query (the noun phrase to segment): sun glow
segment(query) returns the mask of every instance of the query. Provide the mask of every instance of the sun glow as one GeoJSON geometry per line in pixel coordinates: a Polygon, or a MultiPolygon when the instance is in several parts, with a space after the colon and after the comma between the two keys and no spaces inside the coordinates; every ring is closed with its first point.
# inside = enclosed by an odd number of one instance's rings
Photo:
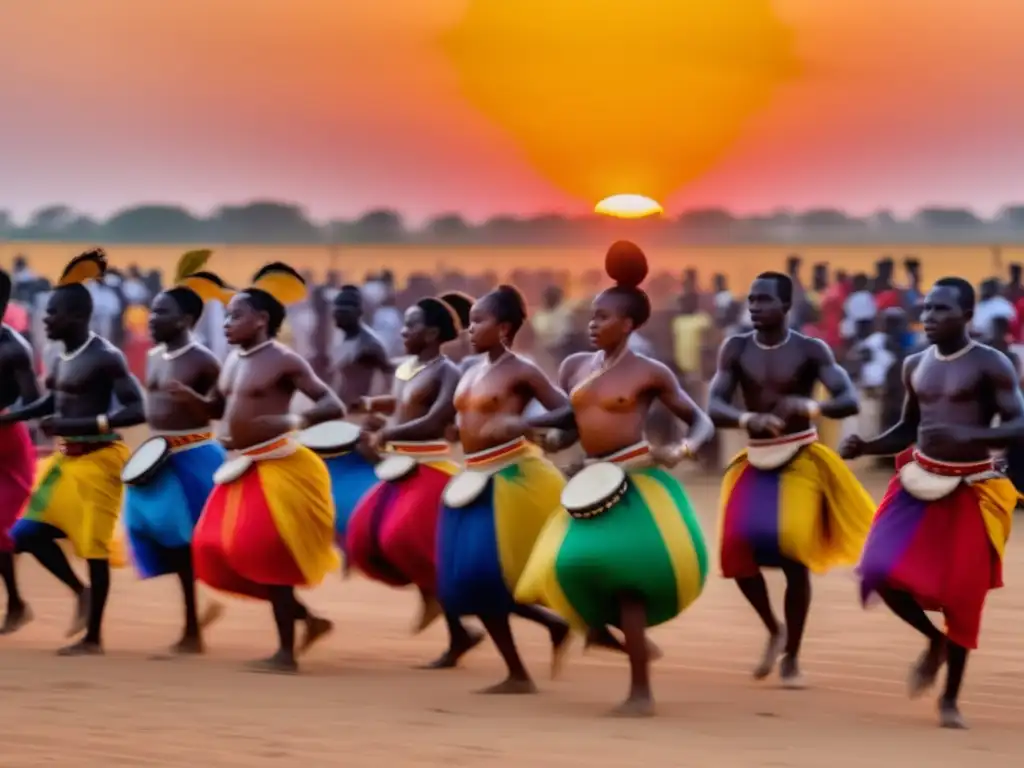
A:
{"type": "Polygon", "coordinates": [[[637,194],[617,194],[606,198],[595,204],[594,213],[621,218],[641,218],[663,214],[663,207],[652,198],[637,194]]]}

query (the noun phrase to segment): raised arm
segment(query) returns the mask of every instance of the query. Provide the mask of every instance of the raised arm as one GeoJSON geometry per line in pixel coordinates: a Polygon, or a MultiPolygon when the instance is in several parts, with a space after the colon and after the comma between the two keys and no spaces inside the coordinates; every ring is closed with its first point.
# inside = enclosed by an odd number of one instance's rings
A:
{"type": "Polygon", "coordinates": [[[920,422],[920,408],[912,382],[912,375],[921,358],[920,354],[908,357],[903,363],[903,383],[906,391],[900,420],[888,430],[872,439],[866,440],[854,435],[843,441],[840,452],[844,458],[855,458],[862,455],[892,455],[900,453],[915,443],[920,422]]]}
{"type": "Polygon", "coordinates": [[[399,425],[387,426],[381,429],[377,441],[382,445],[392,441],[419,441],[437,439],[444,434],[446,428],[454,423],[456,412],[454,404],[454,394],[460,378],[459,370],[454,364],[446,363],[443,370],[438,393],[427,413],[422,416],[399,425]]]}
{"type": "Polygon", "coordinates": [[[684,447],[684,453],[693,453],[714,434],[714,426],[710,417],[702,411],[682,388],[675,374],[666,366],[658,362],[650,361],[655,368],[655,395],[673,415],[688,425],[689,429],[684,447]]]}
{"type": "Polygon", "coordinates": [[[739,358],[746,342],[743,336],[733,336],[726,340],[720,351],[715,373],[709,385],[708,414],[714,425],[720,428],[740,428],[745,413],[732,405],[739,382],[737,373],[739,358]]]}
{"type": "Polygon", "coordinates": [[[314,372],[310,364],[298,355],[290,352],[286,355],[289,363],[286,376],[294,390],[299,391],[313,402],[312,406],[300,415],[298,426],[305,427],[311,426],[324,422],[345,418],[345,409],[339,398],[314,372]]]}
{"type": "Polygon", "coordinates": [[[829,400],[816,404],[816,408],[827,418],[839,420],[855,415],[859,412],[859,404],[855,388],[848,374],[838,365],[830,348],[823,342],[817,339],[808,339],[811,355],[818,367],[818,377],[831,396],[829,400]]]}

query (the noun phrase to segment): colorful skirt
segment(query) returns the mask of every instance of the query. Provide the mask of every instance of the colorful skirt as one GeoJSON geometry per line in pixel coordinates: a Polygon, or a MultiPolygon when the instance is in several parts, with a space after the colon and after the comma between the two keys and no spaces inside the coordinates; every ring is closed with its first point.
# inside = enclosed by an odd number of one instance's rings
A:
{"type": "Polygon", "coordinates": [[[334,545],[334,514],[329,476],[323,460],[287,436],[245,450],[241,455],[253,463],[238,478],[215,486],[208,500],[193,534],[193,555],[196,578],[215,589],[246,597],[267,599],[270,586],[315,586],[340,564],[334,545]]]}
{"type": "Polygon", "coordinates": [[[34,482],[36,463],[36,453],[27,427],[23,422],[0,427],[0,552],[13,552],[14,543],[10,535],[11,529],[21,514],[31,494],[34,482]]]}
{"type": "Polygon", "coordinates": [[[355,449],[343,453],[322,457],[330,477],[331,491],[335,512],[335,526],[336,540],[339,547],[346,553],[347,530],[351,516],[362,498],[378,481],[374,471],[374,465],[355,449]]]}
{"type": "MultiPolygon", "coordinates": [[[[624,496],[610,508],[589,519],[577,519],[561,508],[544,528],[516,589],[514,598],[521,603],[543,603],[579,629],[620,624],[620,595],[633,594],[645,603],[648,627],[672,620],[694,602],[702,591],[708,571],[708,555],[703,533],[688,498],[679,482],[660,467],[624,467],[629,484],[624,496]]],[[[629,453],[635,466],[635,456],[629,448],[620,455],[629,453]]],[[[615,463],[615,455],[604,460],[615,463]]]]}
{"type": "Polygon", "coordinates": [[[124,564],[115,544],[115,530],[122,507],[123,491],[121,472],[130,455],[129,449],[118,437],[105,440],[62,440],[56,451],[42,463],[30,498],[23,514],[10,531],[17,550],[23,549],[23,542],[35,537],[43,526],[57,531],[60,538],[67,538],[77,556],[84,559],[110,560],[112,565],[119,566],[124,564]]]}
{"type": "MultiPolygon", "coordinates": [[[[491,615],[509,612],[514,605],[513,591],[521,576],[541,530],[558,508],[565,481],[563,475],[532,446],[520,439],[494,449],[466,456],[466,470],[472,473],[484,473],[489,476],[480,493],[468,504],[455,508],[442,501],[437,536],[438,598],[448,612],[458,615],[491,615]]],[[[461,473],[452,478],[451,483],[460,482],[461,473]]]]}
{"type": "MultiPolygon", "coordinates": [[[[451,477],[458,472],[458,465],[443,459],[434,459],[417,464],[409,475],[394,481],[381,481],[362,499],[352,516],[348,530],[346,551],[351,564],[372,579],[394,586],[415,585],[428,594],[436,594],[437,568],[436,561],[438,520],[442,494],[451,477]]],[[[441,443],[444,453],[448,453],[448,444],[441,443]]],[[[400,449],[397,455],[410,455],[400,449]]]]}
{"type": "Polygon", "coordinates": [[[968,466],[936,462],[909,451],[897,457],[897,471],[878,509],[858,569],[861,580],[861,596],[863,603],[882,586],[910,593],[924,609],[943,612],[949,640],[970,650],[978,646],[982,610],[988,591],[1002,586],[1002,561],[1019,495],[1011,481],[992,472],[991,461],[968,466]],[[929,473],[964,478],[944,496],[928,501],[911,494],[909,487],[919,494],[920,471],[906,468],[912,463],[929,473]],[[917,473],[917,478],[903,475],[906,471],[917,473]]]}
{"type": "Polygon", "coordinates": [[[140,577],[144,579],[171,573],[176,567],[169,557],[169,551],[191,546],[193,532],[208,498],[214,487],[213,475],[225,460],[225,450],[213,440],[210,433],[180,436],[165,436],[171,447],[171,452],[154,476],[144,483],[127,486],[125,494],[124,521],[130,552],[140,577]]]}
{"type": "MultiPolygon", "coordinates": [[[[720,561],[723,577],[742,578],[755,576],[761,567],[779,567],[787,561],[801,563],[817,574],[837,566],[854,565],[859,559],[874,514],[874,502],[848,467],[834,451],[814,440],[817,435],[813,431],[797,436],[790,436],[778,441],[759,441],[738,454],[727,468],[723,479],[719,523],[720,561]],[[750,462],[749,452],[773,451],[794,437],[802,439],[791,459],[776,469],[759,469],[750,462]]],[[[754,461],[765,467],[758,452],[754,461]]]]}

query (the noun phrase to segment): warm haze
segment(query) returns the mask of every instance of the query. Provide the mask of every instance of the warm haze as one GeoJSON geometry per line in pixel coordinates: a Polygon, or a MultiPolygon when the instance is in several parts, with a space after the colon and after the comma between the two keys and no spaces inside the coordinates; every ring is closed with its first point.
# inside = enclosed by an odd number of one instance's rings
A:
{"type": "Polygon", "coordinates": [[[862,213],[886,205],[903,211],[927,203],[968,204],[983,211],[1024,196],[1018,168],[1024,167],[1024,103],[1014,96],[1024,84],[1024,50],[1018,44],[1024,9],[1019,0],[774,0],[725,0],[712,6],[696,0],[562,1],[422,0],[352,3],[329,0],[75,0],[0,0],[6,40],[0,55],[5,118],[0,128],[1,206],[23,216],[39,205],[62,201],[96,215],[142,201],[175,201],[201,209],[258,196],[300,200],[317,216],[350,216],[376,206],[392,206],[417,218],[453,209],[477,219],[494,213],[587,212],[604,196],[629,191],[651,196],[673,213],[686,206],[727,205],[741,212],[785,206],[840,206],[862,213]]]}

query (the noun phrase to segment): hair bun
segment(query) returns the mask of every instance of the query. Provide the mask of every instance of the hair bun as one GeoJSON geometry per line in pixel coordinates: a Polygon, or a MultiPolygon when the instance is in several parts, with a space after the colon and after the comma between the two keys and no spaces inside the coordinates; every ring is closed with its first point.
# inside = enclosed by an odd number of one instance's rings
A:
{"type": "Polygon", "coordinates": [[[508,284],[499,284],[495,290],[499,293],[506,295],[510,300],[514,300],[520,311],[525,318],[527,312],[526,303],[524,297],[518,289],[512,285],[508,284]]]}
{"type": "Polygon", "coordinates": [[[608,249],[605,259],[605,272],[619,286],[630,288],[636,288],[641,284],[648,274],[648,265],[646,257],[640,247],[631,241],[620,240],[613,243],[608,249]]]}

